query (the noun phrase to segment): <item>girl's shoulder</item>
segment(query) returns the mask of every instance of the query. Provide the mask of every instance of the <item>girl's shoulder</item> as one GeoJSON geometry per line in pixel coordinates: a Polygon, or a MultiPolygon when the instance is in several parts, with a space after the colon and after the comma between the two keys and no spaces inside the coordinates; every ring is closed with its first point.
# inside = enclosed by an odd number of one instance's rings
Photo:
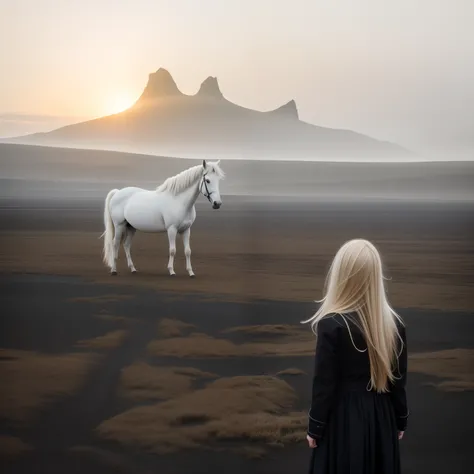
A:
{"type": "Polygon", "coordinates": [[[322,320],[327,320],[327,325],[331,325],[335,327],[340,326],[345,327],[349,324],[353,325],[357,325],[358,321],[358,315],[354,311],[349,313],[330,313],[324,316],[322,320]]]}
{"type": "Polygon", "coordinates": [[[340,328],[347,328],[348,315],[344,314],[344,315],[337,313],[328,313],[320,320],[319,324],[321,328],[328,331],[332,331],[337,330],[340,328]]]}
{"type": "Polygon", "coordinates": [[[324,326],[321,328],[327,331],[332,332],[336,332],[340,334],[345,334],[349,333],[353,335],[362,334],[363,332],[359,317],[356,312],[350,312],[348,313],[332,313],[325,315],[321,321],[322,323],[324,320],[324,326]]]}

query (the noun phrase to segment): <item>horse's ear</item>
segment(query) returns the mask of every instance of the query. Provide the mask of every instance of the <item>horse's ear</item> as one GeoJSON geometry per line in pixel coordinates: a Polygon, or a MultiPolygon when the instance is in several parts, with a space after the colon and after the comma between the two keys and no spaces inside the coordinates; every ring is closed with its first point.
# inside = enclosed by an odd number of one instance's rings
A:
{"type": "Polygon", "coordinates": [[[207,166],[206,161],[207,160],[203,160],[203,167],[205,170],[207,166]]]}
{"type": "Polygon", "coordinates": [[[219,160],[221,159],[217,160],[216,164],[219,165],[219,164],[221,160],[219,160]]]}

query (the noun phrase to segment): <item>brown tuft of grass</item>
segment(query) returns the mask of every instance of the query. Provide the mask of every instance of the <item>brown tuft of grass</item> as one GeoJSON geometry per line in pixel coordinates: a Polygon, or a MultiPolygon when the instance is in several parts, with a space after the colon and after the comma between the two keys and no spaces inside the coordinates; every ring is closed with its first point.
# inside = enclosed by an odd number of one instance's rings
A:
{"type": "Polygon", "coordinates": [[[158,329],[159,335],[165,338],[177,337],[182,336],[188,333],[195,328],[195,326],[184,322],[179,320],[164,318],[158,324],[158,329]]]}
{"type": "Polygon", "coordinates": [[[304,432],[307,415],[303,413],[293,413],[291,409],[297,398],[293,389],[284,381],[270,376],[242,376],[220,379],[209,384],[206,388],[187,393],[173,399],[158,404],[133,408],[102,423],[98,428],[100,436],[127,446],[137,447],[150,452],[163,453],[207,446],[216,449],[222,449],[222,441],[238,441],[251,440],[264,443],[292,442],[301,440],[304,432]]]}
{"type": "Polygon", "coordinates": [[[77,342],[76,347],[81,347],[85,348],[109,350],[114,349],[120,346],[123,342],[127,336],[128,332],[124,330],[117,330],[106,333],[105,335],[96,337],[91,339],[81,340],[77,342]]]}
{"type": "Polygon", "coordinates": [[[200,369],[191,367],[174,367],[172,368],[174,372],[174,373],[187,376],[189,377],[200,378],[218,378],[217,374],[201,371],[200,369]]]}
{"type": "Polygon", "coordinates": [[[123,396],[137,401],[164,400],[178,396],[191,390],[193,381],[197,379],[207,379],[216,378],[217,375],[199,370],[191,367],[155,367],[143,362],[137,362],[121,370],[120,391],[123,396]]]}
{"type": "Polygon", "coordinates": [[[231,327],[221,332],[226,333],[242,333],[247,335],[264,336],[270,336],[291,337],[300,336],[304,333],[309,331],[305,331],[302,326],[291,325],[281,324],[267,324],[265,325],[257,325],[243,326],[231,327]]]}
{"type": "Polygon", "coordinates": [[[474,374],[473,370],[474,364],[474,349],[459,349],[413,354],[409,355],[409,361],[408,365],[409,371],[435,376],[444,379],[442,382],[433,384],[437,389],[448,391],[474,391],[474,374]]]}
{"type": "Polygon", "coordinates": [[[301,412],[292,412],[276,417],[272,414],[263,412],[256,414],[251,414],[233,415],[225,420],[214,421],[210,423],[215,437],[221,440],[234,440],[263,441],[267,443],[277,443],[279,442],[288,443],[298,442],[305,438],[305,425],[308,416],[301,412]],[[252,426],[252,431],[249,430],[249,426],[252,426]]]}
{"type": "Polygon", "coordinates": [[[150,355],[159,356],[166,356],[198,358],[209,357],[225,357],[238,355],[235,344],[229,341],[222,339],[217,339],[204,334],[194,333],[187,337],[177,337],[166,339],[161,339],[152,341],[147,345],[147,350],[150,355]]]}
{"type": "Polygon", "coordinates": [[[27,452],[32,450],[32,447],[24,442],[20,439],[16,437],[4,435],[0,435],[0,458],[12,458],[17,457],[27,452]]]}
{"type": "Polygon", "coordinates": [[[134,323],[138,320],[127,317],[114,315],[104,311],[102,311],[97,314],[93,316],[97,318],[106,321],[129,324],[134,323]]]}
{"type": "Polygon", "coordinates": [[[26,351],[0,349],[0,378],[2,382],[2,389],[0,393],[0,416],[17,424],[21,424],[30,420],[37,410],[43,407],[47,404],[64,396],[73,394],[82,386],[92,366],[97,362],[98,356],[94,354],[73,353],[58,355],[49,355],[26,351]]]}
{"type": "Polygon", "coordinates": [[[208,358],[231,357],[268,357],[281,356],[279,357],[306,356],[314,354],[314,338],[311,333],[307,331],[299,334],[293,337],[286,337],[280,340],[264,342],[252,342],[240,344],[236,344],[230,340],[212,337],[205,334],[194,333],[186,337],[177,337],[168,339],[151,341],[147,346],[147,350],[150,355],[159,356],[167,356],[187,358],[208,358]]]}
{"type": "Polygon", "coordinates": [[[91,296],[75,297],[68,300],[71,302],[80,302],[87,303],[104,304],[112,302],[117,302],[129,299],[134,298],[134,295],[122,294],[107,294],[105,295],[91,296]]]}
{"type": "Polygon", "coordinates": [[[305,373],[303,370],[296,368],[289,368],[278,372],[276,375],[277,376],[291,376],[306,375],[306,371],[305,373]]]}

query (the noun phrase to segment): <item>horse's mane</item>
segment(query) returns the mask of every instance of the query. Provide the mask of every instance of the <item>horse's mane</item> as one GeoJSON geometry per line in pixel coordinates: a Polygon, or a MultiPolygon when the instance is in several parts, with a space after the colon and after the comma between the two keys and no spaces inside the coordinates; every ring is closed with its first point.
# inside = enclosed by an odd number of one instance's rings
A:
{"type": "Polygon", "coordinates": [[[202,165],[197,165],[183,171],[174,176],[167,178],[161,185],[157,187],[156,191],[161,192],[168,191],[175,195],[190,187],[202,175],[203,171],[202,165]]]}
{"type": "MultiPolygon", "coordinates": [[[[202,165],[197,165],[181,172],[174,176],[168,178],[160,185],[156,188],[156,192],[161,192],[168,191],[176,195],[188,188],[197,181],[197,180],[202,174],[204,170],[202,165]]],[[[219,178],[222,179],[226,176],[224,172],[219,166],[218,162],[208,162],[208,167],[210,167],[212,171],[216,173],[219,178]]]]}

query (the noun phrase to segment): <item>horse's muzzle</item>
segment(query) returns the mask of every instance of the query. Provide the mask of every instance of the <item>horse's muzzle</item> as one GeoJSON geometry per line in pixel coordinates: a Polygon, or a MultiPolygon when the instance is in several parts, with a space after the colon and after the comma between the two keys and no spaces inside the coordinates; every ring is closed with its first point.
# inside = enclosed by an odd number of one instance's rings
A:
{"type": "Polygon", "coordinates": [[[219,209],[221,207],[221,203],[219,202],[213,202],[212,208],[215,209],[219,209]]]}

